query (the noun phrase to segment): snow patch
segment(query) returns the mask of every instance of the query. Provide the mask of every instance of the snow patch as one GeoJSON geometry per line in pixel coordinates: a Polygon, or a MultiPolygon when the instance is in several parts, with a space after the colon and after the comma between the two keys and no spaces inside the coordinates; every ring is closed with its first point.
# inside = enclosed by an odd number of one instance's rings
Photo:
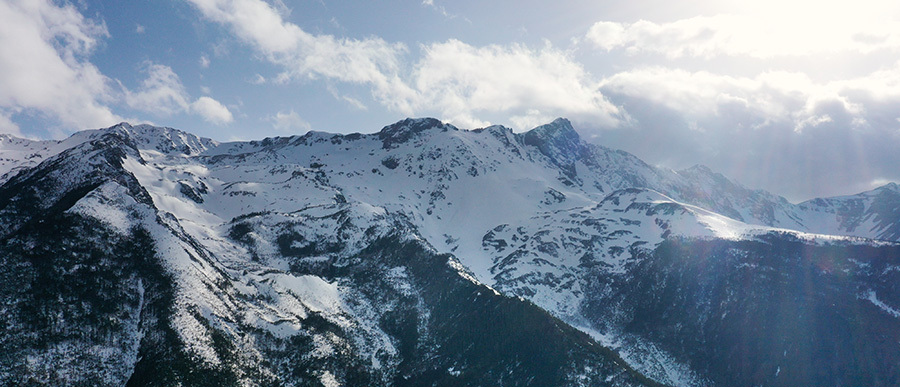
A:
{"type": "Polygon", "coordinates": [[[864,299],[869,301],[876,306],[892,316],[896,318],[900,318],[900,311],[886,304],[882,301],[878,299],[874,290],[868,290],[867,292],[859,296],[860,299],[864,299]]]}
{"type": "Polygon", "coordinates": [[[91,192],[80,200],[66,212],[76,213],[99,220],[120,234],[128,234],[134,223],[134,217],[128,209],[137,204],[124,187],[114,182],[107,182],[91,192]]]}

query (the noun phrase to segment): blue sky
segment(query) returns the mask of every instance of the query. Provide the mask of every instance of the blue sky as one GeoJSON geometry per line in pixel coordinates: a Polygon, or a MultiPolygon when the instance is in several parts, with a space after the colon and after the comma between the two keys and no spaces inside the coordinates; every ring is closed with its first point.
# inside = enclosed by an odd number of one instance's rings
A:
{"type": "Polygon", "coordinates": [[[657,1],[420,1],[360,2],[318,0],[169,0],[99,1],[0,0],[0,132],[35,138],[61,138],[77,130],[105,127],[124,120],[170,126],[222,141],[304,133],[309,130],[336,132],[373,132],[406,116],[433,116],[465,129],[500,123],[520,132],[563,115],[591,142],[629,151],[650,163],[675,168],[704,164],[752,188],[765,188],[795,201],[820,196],[856,193],[900,178],[900,4],[891,1],[865,0],[832,4],[808,0],[710,1],[673,2],[657,1]]]}

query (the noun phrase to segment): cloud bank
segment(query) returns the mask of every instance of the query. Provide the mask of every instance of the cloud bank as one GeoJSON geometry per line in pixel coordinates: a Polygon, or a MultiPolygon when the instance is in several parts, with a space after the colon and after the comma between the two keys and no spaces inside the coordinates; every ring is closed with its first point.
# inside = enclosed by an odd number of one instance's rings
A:
{"type": "Polygon", "coordinates": [[[618,131],[594,132],[598,137],[635,152],[651,162],[681,167],[696,163],[705,163],[749,186],[765,188],[795,200],[864,191],[883,181],[900,180],[897,164],[900,145],[900,58],[900,24],[892,18],[899,6],[885,2],[863,0],[859,3],[825,4],[792,1],[764,4],[746,13],[700,16],[661,23],[642,20],[630,23],[600,21],[593,24],[585,36],[591,48],[610,55],[625,55],[637,61],[632,67],[604,77],[600,89],[630,117],[627,128],[618,131]],[[819,72],[834,65],[832,57],[851,63],[890,60],[876,70],[862,70],[873,66],[849,66],[838,72],[819,72]],[[747,66],[719,66],[747,61],[747,66]]]}
{"type": "Polygon", "coordinates": [[[705,72],[653,67],[618,73],[604,80],[601,89],[628,112],[631,120],[627,129],[599,132],[600,141],[612,141],[646,159],[667,165],[683,167],[703,162],[751,187],[767,188],[794,200],[864,191],[873,188],[873,182],[900,179],[896,166],[900,157],[900,109],[900,66],[852,79],[817,83],[802,73],[770,72],[751,77],[737,77],[705,72]]]}

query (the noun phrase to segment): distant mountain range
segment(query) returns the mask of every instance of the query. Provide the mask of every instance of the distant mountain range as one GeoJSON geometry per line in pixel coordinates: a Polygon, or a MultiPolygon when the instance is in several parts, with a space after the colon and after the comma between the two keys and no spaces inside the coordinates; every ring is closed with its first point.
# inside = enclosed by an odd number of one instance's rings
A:
{"type": "Polygon", "coordinates": [[[466,131],[429,118],[403,120],[372,134],[331,134],[318,132],[246,142],[220,143],[175,129],[123,123],[110,128],[80,132],[63,141],[34,141],[0,135],[0,327],[0,385],[197,386],[201,385],[366,386],[889,386],[900,385],[900,190],[896,183],[855,195],[791,203],[776,194],[747,188],[703,166],[677,171],[650,166],[628,153],[585,142],[564,118],[519,134],[501,125],[466,131]]]}

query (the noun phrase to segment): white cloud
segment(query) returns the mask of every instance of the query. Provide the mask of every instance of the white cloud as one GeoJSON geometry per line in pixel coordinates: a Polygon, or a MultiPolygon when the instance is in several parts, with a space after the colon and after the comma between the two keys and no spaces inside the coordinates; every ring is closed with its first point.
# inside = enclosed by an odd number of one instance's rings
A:
{"type": "Polygon", "coordinates": [[[145,26],[144,26],[140,24],[136,24],[135,31],[135,33],[140,34],[142,34],[146,32],[145,26]]]}
{"type": "MultiPolygon", "coordinates": [[[[500,112],[525,123],[531,109],[537,109],[547,116],[565,115],[593,120],[604,125],[617,125],[618,109],[602,97],[589,73],[566,53],[548,46],[537,50],[521,45],[474,47],[455,40],[423,46],[424,56],[413,63],[406,61],[407,48],[403,44],[389,43],[375,36],[363,39],[341,39],[328,35],[313,35],[284,20],[277,9],[260,0],[190,0],[205,17],[228,26],[236,35],[283,69],[276,82],[322,78],[330,80],[369,86],[374,99],[389,109],[408,115],[437,112],[444,118],[462,126],[475,126],[488,123],[477,116],[500,112]]],[[[354,106],[364,106],[359,100],[343,98],[354,106]]],[[[258,75],[257,82],[265,79],[258,75]]]]}
{"type": "Polygon", "coordinates": [[[510,120],[514,127],[518,128],[527,129],[533,128],[550,122],[558,116],[545,114],[536,109],[530,109],[524,114],[511,117],[510,120]]]}
{"type": "Polygon", "coordinates": [[[850,52],[867,53],[878,50],[900,48],[900,23],[873,12],[860,13],[856,11],[872,9],[846,2],[824,3],[818,2],[808,8],[788,10],[789,2],[742,14],[720,14],[712,16],[700,16],[663,23],[642,20],[632,23],[601,21],[593,24],[586,36],[597,48],[609,51],[621,49],[631,54],[644,53],[662,54],[669,58],[690,57],[712,58],[718,56],[744,56],[757,58],[790,57],[827,53],[850,52]]]}
{"type": "Polygon", "coordinates": [[[218,101],[210,97],[204,96],[199,98],[190,105],[190,111],[199,115],[206,121],[217,125],[221,125],[231,123],[233,120],[233,115],[227,108],[218,101]]]}
{"type": "Polygon", "coordinates": [[[70,128],[84,128],[110,125],[122,120],[105,105],[114,98],[111,81],[86,59],[97,44],[97,39],[108,36],[105,25],[85,18],[71,5],[58,6],[47,0],[0,1],[0,108],[41,112],[70,128]]]}
{"type": "Polygon", "coordinates": [[[190,103],[189,96],[177,75],[170,67],[158,64],[147,63],[145,70],[148,76],[135,92],[126,91],[126,101],[132,108],[164,116],[168,116],[186,110],[190,103]]]}
{"type": "Polygon", "coordinates": [[[522,45],[474,47],[455,40],[426,46],[426,55],[414,66],[413,83],[419,95],[414,107],[439,109],[444,117],[453,120],[465,119],[482,113],[495,112],[506,112],[514,116],[526,117],[534,109],[545,111],[547,116],[567,115],[576,118],[588,118],[601,125],[613,126],[618,123],[618,109],[604,98],[586,70],[565,53],[548,46],[536,51],[522,45]]]}
{"type": "Polygon", "coordinates": [[[0,110],[0,133],[5,134],[10,134],[14,135],[18,137],[23,137],[22,133],[18,125],[14,123],[6,113],[0,110]]]}
{"type": "Polygon", "coordinates": [[[266,2],[258,0],[188,0],[195,6],[207,17],[217,22],[229,25],[239,37],[258,46],[263,51],[270,54],[291,52],[300,46],[301,40],[309,36],[295,25],[284,22],[278,11],[266,2]]]}
{"type": "Polygon", "coordinates": [[[359,100],[348,95],[342,95],[334,85],[328,84],[327,89],[329,92],[335,99],[342,100],[359,110],[364,111],[368,110],[368,107],[359,100]]]}
{"type": "Polygon", "coordinates": [[[600,142],[630,150],[649,162],[682,168],[697,163],[704,163],[749,186],[767,189],[794,199],[858,192],[870,188],[871,181],[900,180],[896,167],[900,162],[900,112],[900,64],[894,64],[900,44],[900,24],[895,20],[900,3],[875,0],[852,2],[814,2],[810,0],[762,0],[748,3],[733,13],[694,17],[660,23],[641,21],[631,23],[597,22],[586,35],[597,49],[610,51],[609,60],[619,59],[618,53],[633,54],[625,63],[635,67],[623,69],[601,80],[601,91],[624,111],[629,120],[618,130],[596,132],[600,142]]]}
{"type": "MultiPolygon", "coordinates": [[[[11,113],[43,116],[59,122],[63,127],[45,129],[52,135],[62,135],[72,130],[110,126],[124,119],[112,111],[114,106],[126,105],[131,108],[161,116],[183,113],[196,114],[217,125],[233,121],[230,111],[209,96],[192,101],[177,75],[170,67],[148,62],[143,70],[148,76],[135,90],[129,90],[117,80],[106,77],[90,62],[89,57],[100,40],[109,36],[104,23],[85,18],[73,5],[42,0],[0,1],[0,131],[21,133],[20,128],[13,122],[11,113]]],[[[141,33],[145,27],[136,24],[135,32],[141,33]]]]}
{"type": "Polygon", "coordinates": [[[896,181],[882,178],[879,177],[872,180],[869,184],[869,189],[875,189],[896,181]]]}
{"type": "Polygon", "coordinates": [[[900,103],[900,93],[893,91],[888,85],[900,85],[900,77],[896,76],[892,83],[883,79],[886,73],[875,73],[869,77],[880,77],[878,82],[871,81],[868,77],[851,80],[820,83],[813,82],[806,74],[776,71],[763,73],[754,77],[737,77],[701,71],[694,72],[660,67],[651,67],[618,73],[602,81],[601,89],[608,93],[624,95],[649,101],[677,112],[686,119],[693,122],[699,122],[712,117],[730,114],[737,109],[756,119],[750,127],[776,122],[789,126],[794,130],[799,131],[806,127],[815,126],[833,121],[832,116],[838,112],[852,119],[845,121],[849,125],[862,125],[866,122],[864,105],[871,101],[858,100],[849,92],[867,84],[866,92],[881,95],[892,92],[900,103]]]}
{"type": "Polygon", "coordinates": [[[145,71],[148,76],[136,91],[130,91],[124,88],[125,92],[125,101],[131,108],[163,116],[168,116],[179,113],[193,113],[198,115],[208,122],[218,125],[231,123],[233,119],[231,112],[223,105],[211,97],[203,96],[192,102],[190,97],[177,74],[168,66],[147,62],[145,71]]]}
{"type": "Polygon", "coordinates": [[[200,57],[199,62],[200,67],[206,69],[204,68],[208,68],[210,64],[210,59],[205,55],[204,55],[200,57]]]}
{"type": "Polygon", "coordinates": [[[347,95],[344,95],[340,97],[340,98],[355,108],[359,110],[364,111],[368,110],[367,106],[357,99],[347,95]]]}
{"type": "Polygon", "coordinates": [[[297,113],[293,109],[288,112],[279,112],[270,118],[275,128],[281,131],[287,132],[308,131],[311,129],[311,125],[306,121],[297,113]]]}
{"type": "Polygon", "coordinates": [[[238,37],[264,54],[270,61],[279,65],[284,69],[276,81],[284,82],[295,79],[305,79],[321,77],[352,83],[369,85],[378,100],[396,110],[407,113],[412,111],[408,106],[392,101],[406,101],[412,92],[400,79],[398,75],[401,60],[400,56],[406,52],[406,47],[400,43],[390,44],[379,38],[373,37],[360,40],[336,38],[330,35],[314,35],[306,32],[296,25],[285,21],[278,9],[261,0],[190,0],[205,17],[217,22],[229,26],[238,37]]]}
{"type": "Polygon", "coordinates": [[[249,83],[256,85],[260,85],[266,83],[266,78],[259,74],[255,74],[255,75],[250,81],[249,79],[249,83]]]}
{"type": "Polygon", "coordinates": [[[440,5],[436,5],[433,0],[423,0],[422,5],[430,7],[441,14],[442,16],[447,17],[451,17],[446,10],[445,6],[440,5]]]}

